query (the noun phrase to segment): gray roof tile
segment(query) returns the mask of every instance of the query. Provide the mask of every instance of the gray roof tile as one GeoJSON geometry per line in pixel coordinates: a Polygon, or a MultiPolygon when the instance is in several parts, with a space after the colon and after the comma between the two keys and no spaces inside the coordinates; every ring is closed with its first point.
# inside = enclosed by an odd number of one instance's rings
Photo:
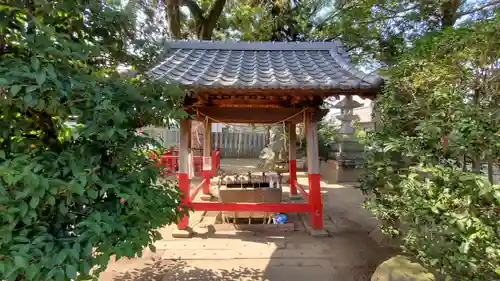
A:
{"type": "Polygon", "coordinates": [[[363,73],[355,68],[349,61],[347,54],[338,42],[254,42],[194,41],[172,41],[167,44],[167,55],[164,61],[149,72],[152,77],[164,81],[185,85],[202,87],[223,88],[307,88],[334,89],[360,89],[378,88],[383,82],[382,78],[376,75],[363,73]]]}

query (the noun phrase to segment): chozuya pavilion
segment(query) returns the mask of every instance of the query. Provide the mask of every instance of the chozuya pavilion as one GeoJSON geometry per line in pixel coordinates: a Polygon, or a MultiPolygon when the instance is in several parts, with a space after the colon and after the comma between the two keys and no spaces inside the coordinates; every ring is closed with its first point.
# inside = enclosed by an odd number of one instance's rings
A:
{"type": "MultiPolygon", "coordinates": [[[[380,92],[383,81],[381,77],[361,72],[353,67],[346,53],[338,42],[254,42],[190,41],[174,41],[167,44],[167,56],[162,62],[151,70],[149,74],[161,81],[180,84],[188,89],[189,93],[184,102],[184,109],[196,119],[205,122],[204,153],[204,182],[191,191],[189,172],[191,119],[180,119],[179,171],[178,176],[179,186],[184,195],[181,203],[198,211],[271,212],[277,213],[298,212],[309,212],[312,229],[319,231],[323,230],[322,203],[320,188],[317,123],[328,112],[319,107],[326,98],[344,96],[344,101],[340,103],[348,106],[352,96],[356,95],[366,98],[373,98],[380,92]],[[210,195],[210,181],[212,165],[211,122],[269,124],[284,122],[289,126],[289,167],[291,196],[302,196],[303,203],[235,203],[192,201],[200,190],[206,195],[210,195]],[[303,121],[306,134],[307,152],[308,188],[303,187],[296,182],[296,167],[295,126],[303,121]]],[[[186,216],[178,222],[178,229],[180,233],[189,231],[189,220],[186,216]]],[[[346,117],[353,113],[347,108],[346,117]]]]}

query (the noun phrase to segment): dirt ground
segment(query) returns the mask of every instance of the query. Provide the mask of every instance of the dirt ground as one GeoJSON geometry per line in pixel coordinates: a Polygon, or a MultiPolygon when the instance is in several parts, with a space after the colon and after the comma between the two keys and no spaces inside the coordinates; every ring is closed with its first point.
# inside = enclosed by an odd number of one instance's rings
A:
{"type": "MultiPolygon", "coordinates": [[[[330,233],[330,237],[312,237],[305,231],[303,226],[297,226],[296,231],[290,232],[269,230],[265,231],[240,231],[228,229],[191,238],[172,238],[171,234],[176,226],[171,226],[161,229],[163,239],[156,242],[156,254],[146,249],[142,258],[128,259],[112,262],[107,270],[99,277],[101,281],[122,280],[184,281],[193,280],[208,281],[239,280],[300,281],[305,280],[324,281],[368,281],[375,268],[392,254],[391,250],[382,248],[369,237],[369,233],[376,225],[376,221],[361,207],[363,199],[359,191],[347,184],[341,185],[333,185],[322,182],[325,228],[330,233]]],[[[261,172],[256,167],[258,160],[249,160],[223,159],[221,165],[222,170],[237,172],[261,172]]],[[[306,173],[298,172],[299,183],[307,184],[306,173]]]]}

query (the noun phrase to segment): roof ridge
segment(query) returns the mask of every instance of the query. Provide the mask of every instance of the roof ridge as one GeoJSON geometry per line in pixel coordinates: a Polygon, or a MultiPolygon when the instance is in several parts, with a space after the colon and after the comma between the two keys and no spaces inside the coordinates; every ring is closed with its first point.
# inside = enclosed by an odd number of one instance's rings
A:
{"type": "Polygon", "coordinates": [[[258,50],[262,51],[299,50],[330,50],[336,48],[340,43],[336,41],[325,42],[323,41],[280,41],[252,42],[248,41],[222,40],[170,40],[165,43],[167,48],[176,49],[199,49],[206,50],[210,49],[227,50],[258,50]]]}

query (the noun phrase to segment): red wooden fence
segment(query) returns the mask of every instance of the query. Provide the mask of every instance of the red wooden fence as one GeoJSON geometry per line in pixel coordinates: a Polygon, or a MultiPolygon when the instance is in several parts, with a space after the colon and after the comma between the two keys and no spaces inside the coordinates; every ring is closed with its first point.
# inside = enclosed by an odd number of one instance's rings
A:
{"type": "MultiPolygon", "coordinates": [[[[160,167],[160,175],[179,175],[179,152],[177,148],[172,147],[164,153],[156,163],[157,166],[160,167]]],[[[193,168],[196,175],[203,175],[203,156],[192,156],[193,160],[193,168]]],[[[212,153],[211,161],[212,171],[212,176],[215,176],[217,170],[220,166],[220,149],[212,153]]],[[[154,160],[157,156],[151,153],[149,157],[154,160]]]]}

